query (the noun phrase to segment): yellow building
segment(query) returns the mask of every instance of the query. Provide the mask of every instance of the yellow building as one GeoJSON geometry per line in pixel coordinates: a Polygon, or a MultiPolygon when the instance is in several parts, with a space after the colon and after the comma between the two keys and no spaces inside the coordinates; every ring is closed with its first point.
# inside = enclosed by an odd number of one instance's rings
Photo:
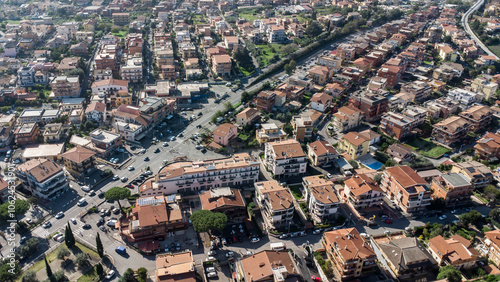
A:
{"type": "Polygon", "coordinates": [[[277,126],[273,123],[270,123],[266,124],[262,124],[260,129],[256,131],[256,138],[259,143],[260,144],[277,141],[285,139],[287,135],[282,128],[281,128],[277,126]]]}
{"type": "Polygon", "coordinates": [[[110,95],[110,97],[111,107],[116,108],[124,104],[127,105],[131,105],[132,103],[132,95],[127,91],[129,90],[123,90],[119,91],[117,92],[119,93],[110,95]]]}
{"type": "Polygon", "coordinates": [[[361,132],[350,132],[345,135],[339,140],[338,144],[338,148],[342,151],[346,152],[352,159],[356,159],[368,153],[369,151],[369,146],[376,143],[380,140],[380,135],[369,129],[361,132]]]}

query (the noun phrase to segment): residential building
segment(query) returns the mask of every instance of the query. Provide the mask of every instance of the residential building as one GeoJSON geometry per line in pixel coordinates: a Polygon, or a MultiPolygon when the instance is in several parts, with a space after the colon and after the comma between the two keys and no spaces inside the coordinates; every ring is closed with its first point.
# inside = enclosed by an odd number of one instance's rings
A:
{"type": "Polygon", "coordinates": [[[493,175],[490,169],[485,165],[479,162],[475,161],[466,161],[468,162],[456,163],[454,164],[451,170],[452,173],[459,173],[463,175],[468,179],[470,184],[475,188],[482,188],[490,184],[493,179],[493,175]]]}
{"type": "Polygon", "coordinates": [[[359,126],[363,117],[361,110],[357,108],[350,106],[344,106],[339,108],[337,113],[333,114],[332,123],[335,131],[343,133],[344,132],[350,131],[359,126]]]}
{"type": "Polygon", "coordinates": [[[405,162],[409,162],[413,161],[415,157],[413,153],[411,148],[402,144],[394,143],[389,146],[387,150],[387,154],[397,163],[399,164],[405,162]]]}
{"type": "Polygon", "coordinates": [[[54,123],[52,124],[46,124],[44,128],[43,137],[45,143],[55,142],[60,141],[64,132],[63,128],[63,124],[59,123],[54,123]]]}
{"type": "Polygon", "coordinates": [[[283,43],[286,39],[286,31],[284,27],[285,26],[271,25],[267,30],[267,34],[268,42],[271,43],[283,43]]]}
{"type": "Polygon", "coordinates": [[[64,165],[65,169],[75,174],[79,175],[85,172],[89,171],[94,168],[95,163],[95,152],[80,146],[77,146],[67,151],[61,155],[64,165]]]}
{"type": "Polygon", "coordinates": [[[34,159],[46,159],[56,161],[60,161],[60,156],[64,150],[64,143],[54,143],[50,144],[41,144],[27,145],[21,155],[21,160],[26,162],[26,161],[34,159]]]}
{"type": "Polygon", "coordinates": [[[247,216],[247,209],[245,200],[242,195],[240,189],[234,189],[226,187],[222,187],[218,188],[212,188],[199,194],[202,210],[209,210],[213,212],[219,212],[225,214],[227,217],[229,224],[242,223],[247,216]]]}
{"type": "Polygon", "coordinates": [[[39,136],[39,128],[37,123],[23,123],[14,131],[15,143],[16,145],[21,146],[25,146],[29,144],[32,144],[37,143],[37,140],[39,136]]]}
{"type": "Polygon", "coordinates": [[[244,126],[252,124],[260,118],[260,112],[255,108],[248,107],[236,115],[236,124],[243,127],[244,126]]]}
{"type": "Polygon", "coordinates": [[[130,122],[125,122],[117,121],[115,120],[113,124],[114,126],[115,132],[119,133],[122,138],[127,141],[131,141],[133,142],[138,141],[143,138],[146,134],[146,128],[142,124],[138,124],[130,122]]]}
{"type": "Polygon", "coordinates": [[[417,125],[414,119],[403,114],[394,112],[386,112],[382,117],[380,124],[380,130],[385,134],[389,136],[398,140],[401,140],[411,136],[413,130],[417,125]]]}
{"type": "Polygon", "coordinates": [[[96,152],[99,157],[105,158],[112,154],[119,145],[121,145],[121,139],[120,135],[115,133],[100,129],[96,129],[88,134],[91,142],[91,146],[90,149],[96,152]]]}
{"type": "Polygon", "coordinates": [[[94,61],[96,71],[97,70],[100,70],[111,69],[115,75],[118,73],[117,70],[119,66],[118,64],[118,60],[116,54],[112,53],[101,53],[96,55],[94,61]]]}
{"type": "Polygon", "coordinates": [[[338,72],[342,66],[342,59],[338,57],[326,56],[320,56],[317,61],[318,65],[323,66],[324,66],[335,71],[336,72],[338,72]]]}
{"type": "Polygon", "coordinates": [[[438,266],[442,266],[451,265],[458,269],[469,269],[476,266],[476,263],[480,255],[477,250],[475,250],[471,241],[457,234],[448,239],[444,239],[441,235],[439,235],[430,239],[428,245],[428,249],[433,258],[438,262],[438,266]]]}
{"type": "Polygon", "coordinates": [[[464,69],[462,65],[457,63],[446,62],[434,69],[432,76],[432,78],[446,82],[451,80],[456,77],[459,78],[463,73],[464,69]]]}
{"type": "Polygon", "coordinates": [[[346,279],[350,279],[363,276],[364,272],[368,272],[376,266],[376,254],[370,246],[355,228],[348,228],[325,232],[323,235],[322,242],[327,254],[340,276],[342,280],[346,279]]]}
{"type": "Polygon", "coordinates": [[[241,260],[236,263],[236,267],[235,274],[238,281],[299,281],[303,279],[300,273],[300,269],[296,264],[291,253],[285,250],[281,251],[264,250],[252,255],[241,259],[241,260]]]}
{"type": "Polygon", "coordinates": [[[274,230],[283,227],[287,227],[293,223],[294,207],[294,203],[292,195],[287,187],[281,186],[279,182],[275,180],[258,182],[254,184],[256,195],[256,201],[261,211],[264,222],[265,230],[274,230]]]}
{"type": "Polygon", "coordinates": [[[365,174],[358,174],[344,181],[343,197],[345,202],[349,204],[353,208],[358,211],[368,208],[373,207],[379,207],[383,203],[384,195],[382,190],[376,183],[372,178],[365,174]]]}
{"type": "Polygon", "coordinates": [[[466,107],[471,106],[474,102],[482,100],[478,97],[478,93],[477,93],[463,89],[457,88],[456,88],[449,91],[447,96],[453,100],[455,100],[459,102],[466,107]]]}
{"type": "Polygon", "coordinates": [[[91,87],[92,89],[92,93],[97,94],[105,94],[107,95],[116,93],[120,91],[128,91],[128,83],[130,83],[126,80],[121,80],[110,78],[112,79],[101,80],[94,82],[91,87]]]}
{"type": "Polygon", "coordinates": [[[310,116],[294,116],[292,119],[292,124],[294,132],[294,137],[296,140],[303,141],[306,139],[308,140],[312,138],[313,128],[313,123],[310,116]]]}
{"type": "Polygon", "coordinates": [[[25,109],[21,114],[18,119],[18,123],[41,123],[42,121],[42,117],[45,110],[43,109],[25,109]]]}
{"type": "Polygon", "coordinates": [[[470,180],[460,173],[445,173],[440,176],[433,179],[431,183],[431,188],[433,191],[432,197],[436,199],[441,198],[445,200],[447,206],[455,207],[458,205],[466,204],[470,201],[470,197],[473,191],[473,187],[469,181],[470,180]]]}
{"type": "Polygon", "coordinates": [[[222,77],[229,77],[231,74],[231,70],[232,64],[231,57],[228,55],[214,55],[212,58],[212,70],[217,76],[222,77]]]}
{"type": "Polygon", "coordinates": [[[231,140],[235,138],[236,138],[238,131],[238,127],[235,125],[229,123],[225,123],[220,125],[214,130],[213,134],[213,138],[214,142],[220,145],[224,146],[228,146],[231,140]]]}
{"type": "Polygon", "coordinates": [[[138,198],[136,204],[126,216],[120,218],[116,225],[122,238],[127,242],[132,243],[148,240],[153,240],[162,237],[166,237],[168,233],[178,230],[186,229],[188,225],[188,221],[180,207],[181,200],[179,195],[170,195],[166,196],[160,195],[159,196],[145,197],[138,198]]]}
{"type": "Polygon", "coordinates": [[[418,80],[420,81],[416,81],[403,84],[401,88],[402,91],[408,93],[412,94],[414,96],[414,100],[419,102],[427,100],[429,96],[432,92],[432,89],[430,85],[429,85],[424,81],[418,80]]]}
{"type": "Polygon", "coordinates": [[[195,268],[195,264],[193,256],[191,251],[186,251],[179,253],[170,253],[157,255],[156,260],[156,269],[155,274],[156,278],[155,281],[160,282],[180,281],[185,282],[195,282],[197,276],[195,268]]]}
{"type": "Polygon", "coordinates": [[[375,121],[380,119],[383,113],[385,113],[388,109],[389,100],[385,97],[380,95],[365,93],[360,95],[350,98],[349,103],[350,106],[357,108],[361,111],[365,119],[370,122],[375,121]]]}
{"type": "Polygon", "coordinates": [[[382,190],[406,213],[411,213],[423,210],[430,204],[432,192],[428,189],[428,183],[417,174],[413,169],[408,166],[397,166],[388,168],[384,172],[382,177],[381,186],[382,190]]]}
{"type": "Polygon", "coordinates": [[[113,22],[114,24],[120,26],[124,26],[129,24],[130,22],[130,14],[128,13],[114,13],[112,14],[113,22]]]}
{"type": "Polygon", "coordinates": [[[332,145],[325,141],[321,140],[318,140],[307,145],[308,151],[307,155],[311,162],[315,166],[324,166],[331,165],[338,157],[338,153],[332,145]]]}
{"type": "Polygon", "coordinates": [[[299,142],[292,139],[265,143],[265,154],[263,163],[264,163],[267,169],[273,176],[278,178],[302,175],[306,172],[307,164],[306,156],[299,142]]]}
{"type": "Polygon", "coordinates": [[[418,281],[426,278],[429,274],[436,266],[436,262],[420,243],[417,237],[405,237],[404,235],[396,236],[389,236],[389,240],[386,235],[381,235],[376,237],[372,237],[372,246],[377,254],[378,259],[382,266],[391,274],[392,278],[401,281],[418,281]]]}
{"type": "Polygon", "coordinates": [[[444,61],[447,61],[456,62],[457,58],[458,58],[458,54],[452,47],[445,43],[436,43],[435,48],[438,52],[439,57],[444,61]]]}
{"type": "Polygon", "coordinates": [[[139,187],[139,193],[143,196],[168,195],[169,194],[206,190],[210,188],[227,187],[239,187],[252,186],[259,176],[260,165],[258,161],[246,153],[232,155],[232,157],[192,162],[174,162],[167,165],[160,170],[153,180],[148,181],[139,187]]]}
{"type": "Polygon", "coordinates": [[[393,88],[399,83],[399,79],[400,79],[403,72],[403,68],[393,65],[382,65],[378,71],[377,76],[388,79],[387,80],[386,85],[388,88],[393,88]]]}
{"type": "Polygon", "coordinates": [[[439,122],[433,126],[432,139],[438,142],[446,145],[450,145],[461,141],[466,136],[469,129],[470,123],[465,119],[461,117],[453,116],[439,122]]]}
{"type": "Polygon", "coordinates": [[[490,160],[492,161],[500,159],[500,133],[495,133],[487,132],[482,138],[477,141],[474,147],[475,151],[475,155],[476,155],[481,159],[486,160],[490,160]]]}
{"type": "Polygon", "coordinates": [[[370,130],[366,130],[361,132],[354,132],[352,131],[346,134],[339,140],[338,145],[338,149],[348,154],[352,159],[356,159],[368,153],[369,151],[369,147],[372,143],[378,139],[380,139],[380,135],[370,130]]]}
{"type": "Polygon", "coordinates": [[[310,106],[311,108],[320,112],[324,112],[328,109],[329,109],[332,104],[333,97],[332,96],[325,93],[320,92],[313,95],[310,101],[310,106]]]}
{"type": "Polygon", "coordinates": [[[79,97],[80,93],[80,85],[78,76],[70,76],[72,77],[64,76],[58,76],[50,83],[52,90],[51,96],[57,99],[61,99],[71,97],[79,97]]]}
{"type": "Polygon", "coordinates": [[[472,132],[477,132],[489,126],[491,122],[493,114],[489,106],[477,105],[469,108],[459,113],[459,116],[463,118],[469,122],[468,130],[472,132]]]}
{"type": "Polygon", "coordinates": [[[63,169],[55,161],[44,159],[32,159],[18,166],[17,167],[14,172],[22,184],[24,188],[31,192],[31,195],[44,200],[48,200],[52,201],[56,199],[69,187],[67,179],[63,169]]]}
{"type": "Polygon", "coordinates": [[[325,85],[332,78],[333,74],[333,70],[328,68],[329,67],[321,66],[317,66],[312,68],[309,70],[309,75],[314,83],[318,84],[319,85],[325,85]]]}
{"type": "Polygon", "coordinates": [[[106,110],[106,106],[104,103],[98,102],[91,102],[87,107],[85,112],[87,120],[92,122],[96,124],[101,124],[105,122],[106,122],[106,116],[107,118],[106,110]]]}
{"type": "Polygon", "coordinates": [[[471,89],[475,92],[484,94],[483,95],[485,100],[488,100],[497,92],[498,88],[498,84],[495,82],[493,82],[490,76],[482,75],[484,76],[477,77],[473,80],[471,84],[471,89]]]}
{"type": "Polygon", "coordinates": [[[320,224],[326,222],[330,219],[334,219],[337,213],[340,203],[334,187],[334,183],[328,180],[323,176],[311,176],[307,177],[304,177],[302,183],[304,188],[306,201],[307,201],[309,214],[310,214],[312,219],[316,224],[320,224]]]}
{"type": "Polygon", "coordinates": [[[275,104],[276,96],[277,95],[273,92],[261,91],[262,92],[258,93],[256,98],[255,99],[256,108],[259,110],[264,110],[262,111],[270,112],[275,104]]]}
{"type": "MultiPolygon", "coordinates": [[[[125,62],[125,64],[120,67],[120,76],[122,80],[124,80],[136,83],[142,81],[143,77],[143,71],[142,67],[143,63],[142,57],[134,57],[129,57],[125,62]]],[[[142,56],[142,52],[141,55],[142,56]]]]}
{"type": "Polygon", "coordinates": [[[273,123],[268,123],[266,124],[262,124],[260,130],[259,128],[256,132],[256,140],[261,144],[269,142],[280,141],[285,139],[287,135],[282,128],[278,127],[273,123]]]}
{"type": "Polygon", "coordinates": [[[35,68],[32,66],[25,66],[20,68],[17,72],[17,76],[18,80],[17,85],[21,87],[25,87],[32,86],[35,84],[34,76],[35,74],[35,68]]]}

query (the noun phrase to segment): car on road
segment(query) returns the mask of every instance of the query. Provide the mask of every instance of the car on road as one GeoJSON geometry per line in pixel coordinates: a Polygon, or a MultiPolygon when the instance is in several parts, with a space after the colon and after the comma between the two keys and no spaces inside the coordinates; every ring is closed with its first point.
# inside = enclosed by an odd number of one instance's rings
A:
{"type": "Polygon", "coordinates": [[[128,177],[123,177],[122,176],[121,181],[124,182],[128,181],[128,177]]]}
{"type": "Polygon", "coordinates": [[[290,235],[291,238],[298,237],[299,236],[299,232],[295,232],[290,235]]]}
{"type": "Polygon", "coordinates": [[[85,224],[81,227],[85,230],[91,229],[91,225],[87,223],[85,224]]]}
{"type": "Polygon", "coordinates": [[[387,224],[392,224],[393,223],[392,219],[386,219],[385,222],[387,224]]]}
{"type": "Polygon", "coordinates": [[[55,217],[56,219],[60,219],[60,218],[64,217],[64,213],[61,211],[62,212],[58,212],[55,217]]]}
{"type": "Polygon", "coordinates": [[[103,191],[101,191],[96,195],[100,198],[104,198],[105,194],[103,191]]]}
{"type": "Polygon", "coordinates": [[[206,258],[206,261],[214,261],[217,259],[215,257],[211,256],[210,256],[206,258]]]}
{"type": "Polygon", "coordinates": [[[253,243],[258,243],[260,240],[260,238],[256,237],[252,237],[254,238],[251,238],[250,242],[253,243]]]}
{"type": "Polygon", "coordinates": [[[144,154],[146,151],[146,149],[141,149],[140,152],[142,154],[144,154]]]}
{"type": "Polygon", "coordinates": [[[447,219],[447,216],[445,215],[441,215],[439,218],[439,220],[443,220],[447,219]]]}
{"type": "Polygon", "coordinates": [[[28,238],[25,236],[21,237],[21,238],[19,242],[21,244],[25,243],[26,242],[28,238]]]}
{"type": "Polygon", "coordinates": [[[76,225],[77,224],[77,220],[75,218],[71,218],[70,221],[74,224],[76,225]]]}
{"type": "Polygon", "coordinates": [[[199,144],[194,147],[199,150],[203,148],[203,146],[199,144]]]}
{"type": "Polygon", "coordinates": [[[114,208],[112,211],[112,213],[116,215],[116,214],[120,213],[120,209],[118,208],[114,208]]]}
{"type": "Polygon", "coordinates": [[[286,239],[288,236],[288,234],[281,234],[279,237],[279,239],[286,239]]]}
{"type": "Polygon", "coordinates": [[[117,159],[116,157],[113,162],[113,164],[117,164],[119,161],[118,157],[117,159]]]}
{"type": "Polygon", "coordinates": [[[91,190],[88,195],[91,196],[91,197],[96,195],[95,191],[91,190]]]}
{"type": "Polygon", "coordinates": [[[313,230],[312,234],[317,235],[317,234],[321,234],[322,230],[320,229],[317,229],[313,230]]]}
{"type": "MultiPolygon", "coordinates": [[[[104,220],[105,219],[101,218],[97,221],[96,226],[97,224],[97,228],[98,227],[104,224],[104,220]]],[[[101,213],[102,215],[102,212],[101,213]]]]}
{"type": "Polygon", "coordinates": [[[165,141],[163,144],[163,147],[167,147],[168,145],[167,141],[166,143],[165,141]]]}
{"type": "Polygon", "coordinates": [[[175,141],[176,139],[175,135],[174,137],[173,135],[170,139],[170,141],[175,141]]]}
{"type": "Polygon", "coordinates": [[[150,160],[150,158],[149,157],[145,157],[144,160],[146,162],[150,160]]]}
{"type": "Polygon", "coordinates": [[[307,235],[305,231],[301,231],[303,232],[300,232],[299,236],[306,236],[307,235]]]}
{"type": "Polygon", "coordinates": [[[115,272],[114,270],[110,270],[105,277],[106,279],[110,279],[114,277],[115,273],[115,272]]]}
{"type": "Polygon", "coordinates": [[[156,148],[154,151],[154,153],[159,153],[160,152],[160,148],[156,148]]]}
{"type": "Polygon", "coordinates": [[[134,188],[134,185],[130,184],[125,185],[126,188],[132,188],[130,189],[134,188]]]}
{"type": "Polygon", "coordinates": [[[26,223],[31,225],[32,223],[33,225],[33,220],[30,218],[28,218],[24,221],[26,221],[26,223]]]}
{"type": "Polygon", "coordinates": [[[322,281],[320,277],[316,276],[311,276],[312,281],[319,282],[321,282],[322,281]]]}
{"type": "Polygon", "coordinates": [[[43,224],[42,227],[47,229],[51,227],[53,225],[49,222],[47,222],[43,224]]]}
{"type": "Polygon", "coordinates": [[[82,191],[86,192],[90,192],[91,188],[90,190],[90,187],[85,185],[86,186],[83,186],[81,187],[82,191]]]}
{"type": "Polygon", "coordinates": [[[218,277],[217,276],[217,272],[209,272],[208,274],[207,272],[207,277],[210,278],[218,277]]]}
{"type": "Polygon", "coordinates": [[[234,252],[230,251],[227,253],[226,252],[226,257],[229,258],[235,257],[234,256],[234,252]]]}
{"type": "Polygon", "coordinates": [[[216,251],[214,250],[210,250],[212,251],[207,252],[207,256],[212,256],[216,255],[216,251]]]}
{"type": "Polygon", "coordinates": [[[130,171],[132,171],[136,169],[132,166],[129,166],[128,169],[130,171]]]}
{"type": "Polygon", "coordinates": [[[118,180],[121,178],[117,175],[114,175],[112,179],[114,181],[118,180]]]}

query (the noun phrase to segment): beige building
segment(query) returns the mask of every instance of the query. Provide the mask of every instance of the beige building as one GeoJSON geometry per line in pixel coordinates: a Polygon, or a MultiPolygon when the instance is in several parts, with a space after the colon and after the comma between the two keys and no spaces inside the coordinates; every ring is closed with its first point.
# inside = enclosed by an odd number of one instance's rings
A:
{"type": "Polygon", "coordinates": [[[313,165],[316,166],[331,165],[338,157],[338,153],[332,145],[325,141],[321,140],[318,140],[307,145],[308,151],[308,157],[313,165]]]}
{"type": "Polygon", "coordinates": [[[305,192],[305,197],[308,204],[308,210],[311,217],[316,224],[320,224],[325,222],[329,219],[335,219],[340,202],[338,197],[334,188],[334,183],[326,178],[325,176],[315,176],[304,177],[302,182],[305,192]]]}
{"type": "Polygon", "coordinates": [[[333,118],[332,121],[335,131],[340,132],[345,132],[350,131],[357,127],[361,122],[363,116],[361,111],[355,107],[349,106],[346,106],[339,108],[337,113],[333,114],[333,118]]]}
{"type": "Polygon", "coordinates": [[[222,77],[229,77],[231,74],[231,70],[232,64],[231,57],[228,55],[214,55],[212,58],[212,70],[217,76],[222,77]]]}
{"type": "Polygon", "coordinates": [[[277,126],[273,123],[269,123],[265,124],[262,124],[260,129],[256,131],[256,138],[259,143],[260,144],[277,141],[284,140],[287,135],[285,131],[281,128],[277,126]]]}
{"type": "Polygon", "coordinates": [[[56,142],[60,140],[63,134],[63,124],[57,123],[52,123],[54,124],[49,124],[45,125],[44,131],[43,134],[44,141],[45,143],[56,142]]]}
{"type": "Polygon", "coordinates": [[[72,97],[79,97],[80,93],[80,88],[79,77],[75,76],[67,77],[69,76],[58,76],[50,83],[52,90],[51,96],[57,99],[72,97]]]}
{"type": "Polygon", "coordinates": [[[275,179],[271,181],[258,182],[254,184],[255,187],[257,203],[261,210],[264,221],[265,227],[268,231],[270,229],[272,230],[283,227],[288,227],[292,222],[294,211],[294,206],[293,197],[288,188],[279,184],[275,179]]]}
{"type": "Polygon", "coordinates": [[[307,167],[306,155],[303,151],[299,142],[290,138],[289,140],[282,141],[270,142],[265,144],[265,154],[263,162],[269,172],[275,177],[285,177],[296,176],[305,174],[307,167]]]}
{"type": "Polygon", "coordinates": [[[475,161],[466,161],[468,162],[457,163],[453,165],[451,172],[460,173],[464,175],[469,181],[473,186],[475,188],[481,188],[486,186],[490,184],[493,179],[493,175],[490,169],[485,165],[479,162],[475,161]]]}

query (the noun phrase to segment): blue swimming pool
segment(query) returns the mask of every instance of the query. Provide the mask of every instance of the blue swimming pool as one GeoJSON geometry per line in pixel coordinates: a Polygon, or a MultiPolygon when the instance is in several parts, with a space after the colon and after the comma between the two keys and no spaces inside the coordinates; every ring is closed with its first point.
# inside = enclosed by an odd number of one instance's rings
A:
{"type": "Polygon", "coordinates": [[[374,161],[370,163],[363,163],[363,164],[371,169],[375,170],[379,170],[383,165],[383,164],[377,161],[374,161]]]}

